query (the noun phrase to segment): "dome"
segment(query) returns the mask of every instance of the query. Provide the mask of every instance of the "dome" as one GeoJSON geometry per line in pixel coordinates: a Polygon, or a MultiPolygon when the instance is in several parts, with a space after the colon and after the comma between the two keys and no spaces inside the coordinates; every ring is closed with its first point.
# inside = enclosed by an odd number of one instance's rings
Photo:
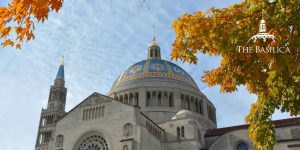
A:
{"type": "Polygon", "coordinates": [[[139,107],[140,111],[146,116],[150,118],[153,122],[158,123],[166,122],[172,119],[183,118],[193,118],[203,123],[206,129],[216,128],[215,109],[213,105],[199,89],[195,82],[188,73],[174,63],[161,59],[161,53],[160,48],[154,37],[147,50],[147,58],[132,65],[128,68],[116,79],[107,95],[113,98],[117,101],[137,107],[139,107]],[[209,115],[205,114],[209,111],[209,115]]]}
{"type": "Polygon", "coordinates": [[[194,113],[188,110],[182,110],[178,112],[177,112],[175,116],[171,118],[173,119],[172,120],[183,118],[192,118],[194,115],[194,113]]]}
{"type": "Polygon", "coordinates": [[[139,62],[133,65],[124,71],[114,83],[112,87],[113,88],[123,85],[138,82],[145,81],[149,81],[153,80],[158,81],[165,81],[174,82],[188,86],[193,88],[197,90],[199,90],[195,82],[187,72],[186,72],[181,68],[175,64],[165,60],[157,59],[148,59],[139,62]]]}

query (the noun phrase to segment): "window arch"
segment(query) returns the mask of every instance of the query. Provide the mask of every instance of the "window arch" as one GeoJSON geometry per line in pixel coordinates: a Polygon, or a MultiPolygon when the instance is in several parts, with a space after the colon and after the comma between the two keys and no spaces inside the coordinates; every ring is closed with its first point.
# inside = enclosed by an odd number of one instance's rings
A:
{"type": "Polygon", "coordinates": [[[199,102],[199,110],[200,114],[203,114],[204,110],[203,112],[203,102],[202,97],[199,102]]]}
{"type": "Polygon", "coordinates": [[[242,142],[243,143],[239,143],[236,148],[236,150],[248,150],[248,145],[246,143],[242,142]]]}
{"type": "Polygon", "coordinates": [[[75,149],[78,150],[95,149],[104,150],[108,150],[108,144],[104,138],[102,136],[98,135],[91,135],[84,138],[84,139],[79,142],[81,143],[78,143],[75,149]]]}
{"type": "Polygon", "coordinates": [[[124,99],[124,101],[127,105],[128,103],[128,94],[125,94],[124,99]]]}
{"type": "Polygon", "coordinates": [[[161,106],[162,98],[162,92],[158,92],[157,99],[157,106],[161,106]]]}
{"type": "Polygon", "coordinates": [[[159,50],[155,49],[155,57],[158,57],[159,53],[158,55],[158,51],[159,50]]]}
{"type": "Polygon", "coordinates": [[[190,107],[190,98],[187,94],[186,97],[186,103],[187,107],[186,105],[187,110],[191,110],[190,107]]]}
{"type": "Polygon", "coordinates": [[[56,147],[62,147],[63,145],[63,135],[57,135],[56,140],[56,145],[55,143],[56,147]]]}
{"type": "Polygon", "coordinates": [[[119,100],[123,102],[123,95],[120,95],[120,99],[119,100]]]}
{"type": "Polygon", "coordinates": [[[134,99],[133,94],[134,93],[130,93],[129,96],[129,104],[132,105],[133,105],[134,101],[133,103],[133,97],[134,99]]]}
{"type": "Polygon", "coordinates": [[[184,126],[182,126],[181,129],[181,137],[185,137],[184,126]]]}
{"type": "Polygon", "coordinates": [[[150,92],[147,91],[146,96],[146,106],[148,107],[150,104],[150,96],[151,98],[150,92]]]}
{"type": "Polygon", "coordinates": [[[195,102],[195,107],[197,108],[195,108],[197,113],[199,113],[199,106],[198,99],[196,99],[195,102]]]}
{"type": "Polygon", "coordinates": [[[190,110],[195,112],[196,111],[195,108],[195,104],[194,97],[192,95],[190,98],[190,110]]]}
{"type": "Polygon", "coordinates": [[[198,129],[198,139],[200,143],[202,140],[202,136],[201,131],[202,130],[198,129]]]}
{"type": "Polygon", "coordinates": [[[150,49],[150,57],[153,57],[153,49],[150,49]]]}
{"type": "Polygon", "coordinates": [[[187,109],[187,107],[184,94],[181,94],[181,108],[183,109],[187,109]]]}
{"type": "Polygon", "coordinates": [[[180,127],[177,127],[177,138],[180,138],[180,127]]]}
{"type": "Polygon", "coordinates": [[[155,91],[152,92],[152,97],[150,105],[152,106],[156,106],[157,102],[157,96],[155,91]]]}
{"type": "Polygon", "coordinates": [[[170,93],[169,96],[169,107],[174,107],[173,93],[170,93]]]}
{"type": "Polygon", "coordinates": [[[122,150],[128,150],[128,145],[124,144],[126,145],[124,145],[122,150]]]}
{"type": "Polygon", "coordinates": [[[136,91],[134,98],[134,104],[135,106],[139,106],[139,95],[136,91]]]}

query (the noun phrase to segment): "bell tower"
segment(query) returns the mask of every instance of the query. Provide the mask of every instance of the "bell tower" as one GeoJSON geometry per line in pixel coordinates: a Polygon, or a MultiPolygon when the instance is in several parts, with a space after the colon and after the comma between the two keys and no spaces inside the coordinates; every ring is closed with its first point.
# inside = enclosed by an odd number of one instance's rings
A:
{"type": "Polygon", "coordinates": [[[53,135],[55,130],[56,122],[66,113],[65,110],[65,105],[67,92],[67,88],[65,87],[64,72],[64,58],[62,58],[58,71],[57,75],[54,81],[54,85],[51,86],[48,101],[47,108],[45,109],[42,108],[41,114],[38,131],[36,143],[35,150],[43,150],[43,149],[48,147],[49,142],[54,139],[53,135]]]}

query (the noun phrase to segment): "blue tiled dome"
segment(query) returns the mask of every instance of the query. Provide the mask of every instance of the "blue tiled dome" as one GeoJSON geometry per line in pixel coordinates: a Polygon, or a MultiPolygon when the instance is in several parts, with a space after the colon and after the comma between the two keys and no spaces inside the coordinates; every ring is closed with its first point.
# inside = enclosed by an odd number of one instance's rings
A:
{"type": "Polygon", "coordinates": [[[115,82],[113,85],[113,88],[122,85],[141,81],[152,80],[156,80],[176,82],[193,88],[198,90],[198,88],[196,84],[189,74],[186,72],[181,68],[175,64],[165,60],[157,59],[148,59],[139,62],[135,64],[130,67],[124,72],[120,76],[115,82]]]}

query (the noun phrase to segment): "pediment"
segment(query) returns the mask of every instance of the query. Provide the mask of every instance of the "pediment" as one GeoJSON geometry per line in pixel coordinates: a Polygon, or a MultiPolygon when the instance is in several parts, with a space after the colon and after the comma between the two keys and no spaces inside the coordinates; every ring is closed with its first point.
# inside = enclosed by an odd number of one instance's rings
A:
{"type": "Polygon", "coordinates": [[[99,94],[100,93],[94,93],[90,96],[79,105],[79,108],[86,107],[88,107],[100,104],[107,103],[111,102],[113,100],[109,100],[112,98],[99,94]]]}

